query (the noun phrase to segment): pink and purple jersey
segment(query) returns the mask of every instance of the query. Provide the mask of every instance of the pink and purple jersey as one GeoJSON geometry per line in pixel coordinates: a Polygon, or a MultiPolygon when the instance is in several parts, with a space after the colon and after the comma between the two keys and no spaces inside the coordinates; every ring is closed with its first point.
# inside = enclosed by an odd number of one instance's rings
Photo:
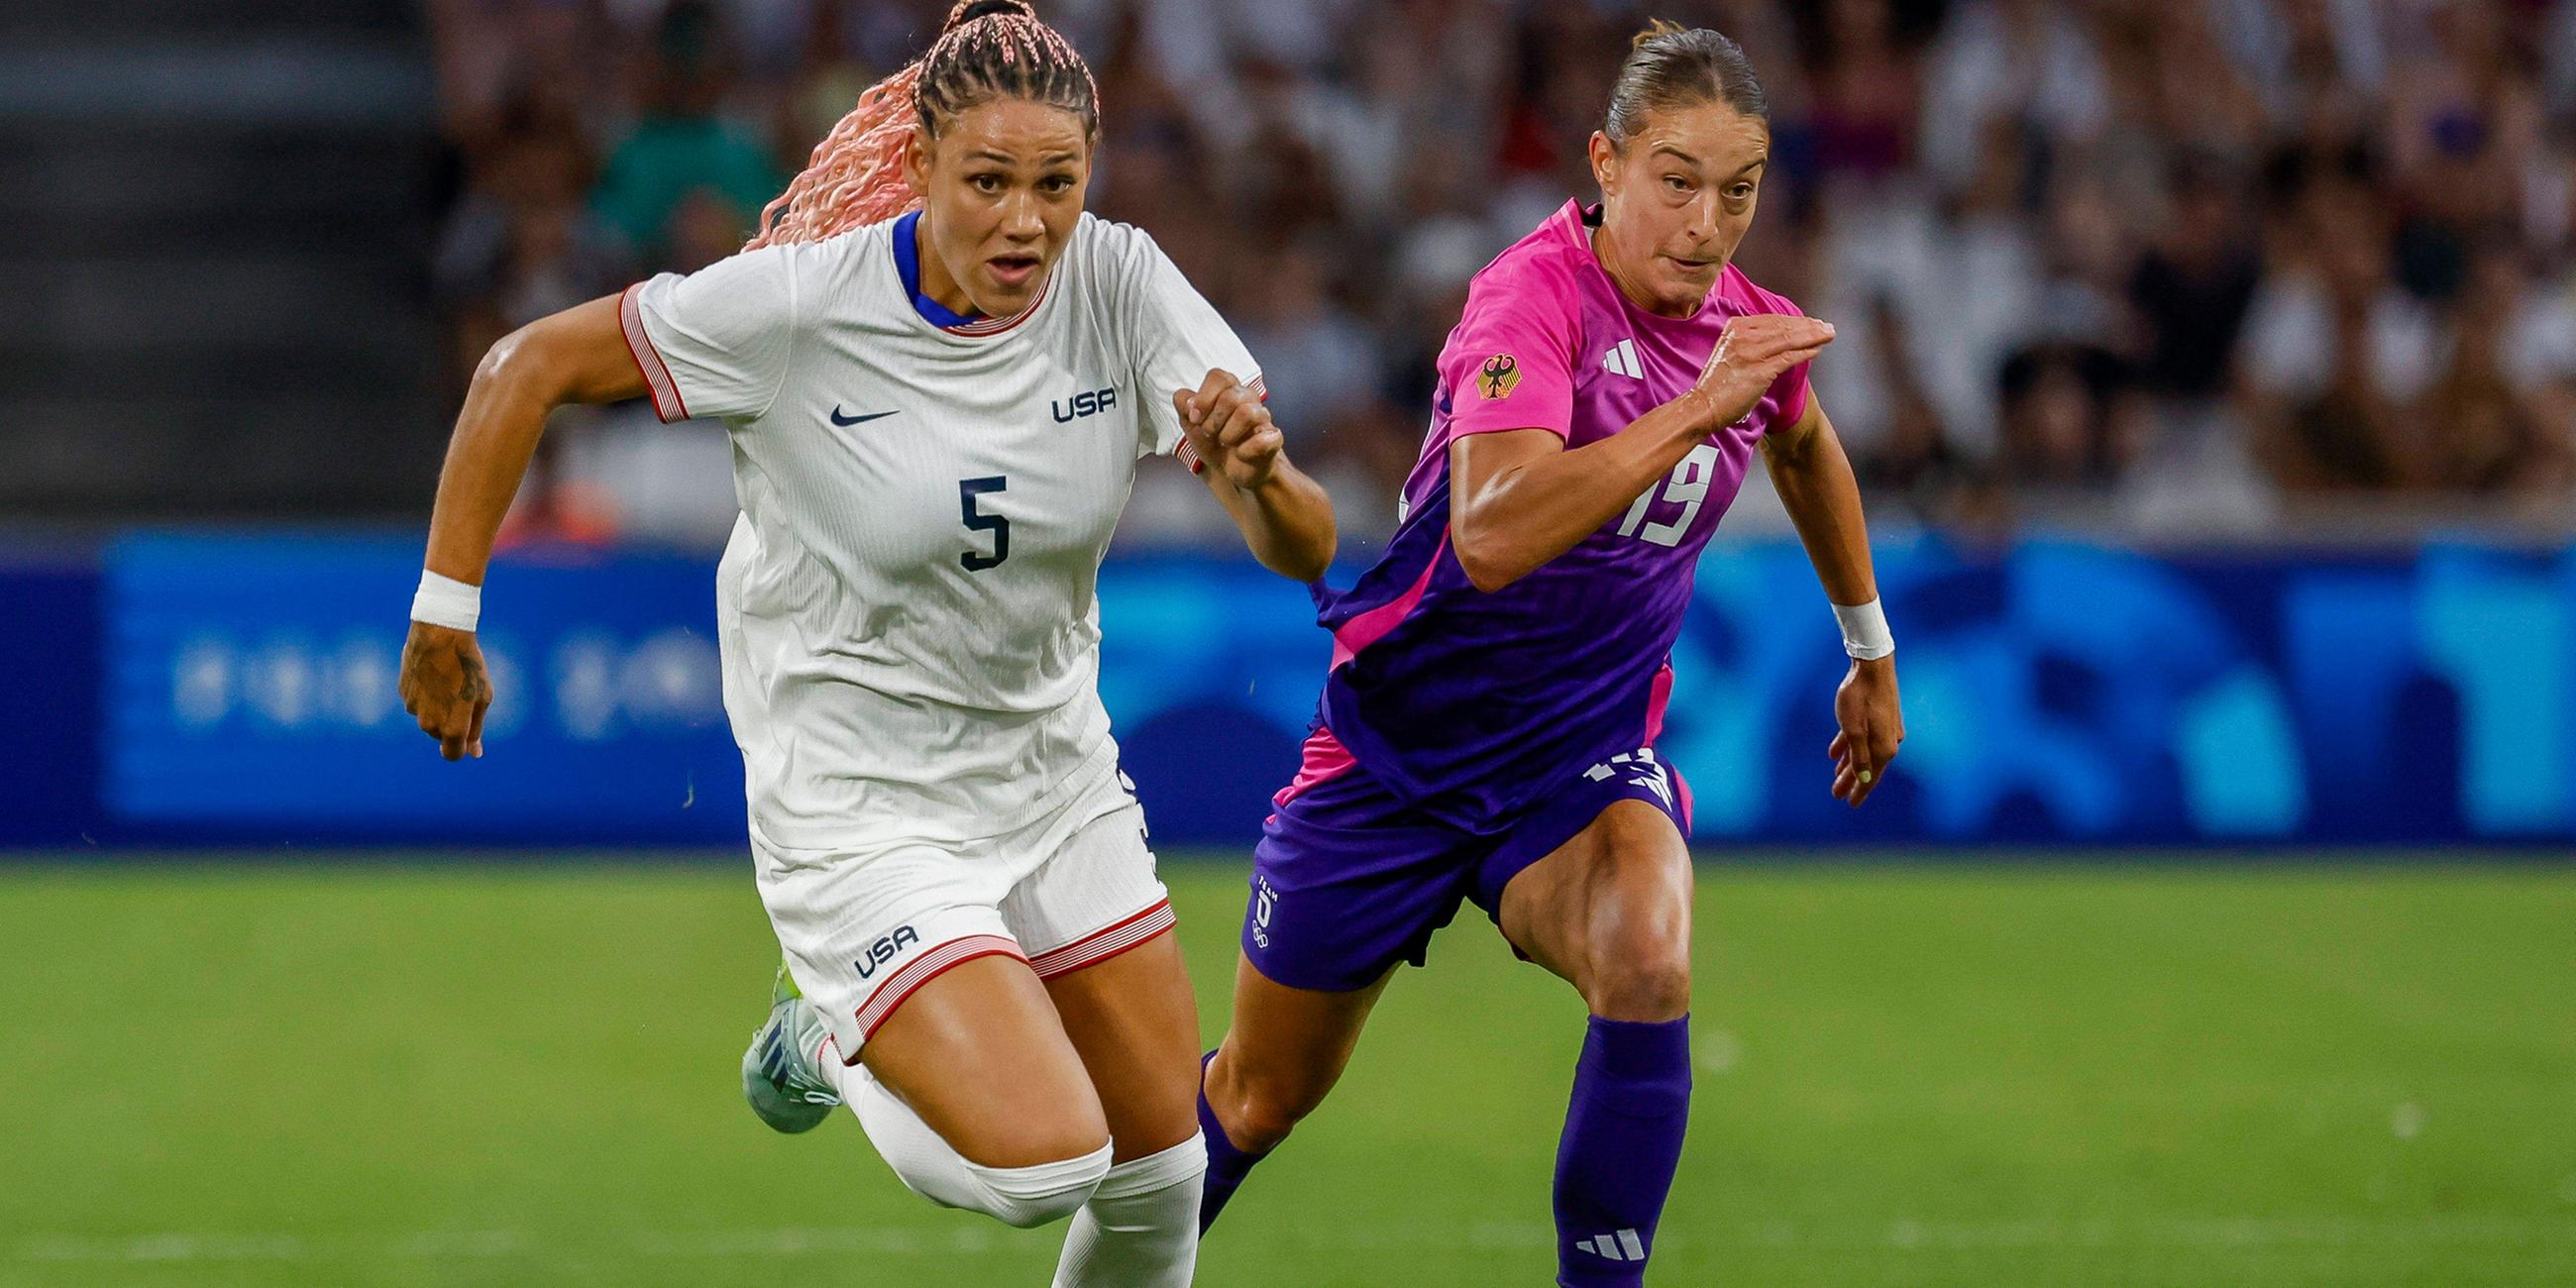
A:
{"type": "Polygon", "coordinates": [[[1437,818],[1479,831],[1504,826],[1562,774],[1654,742],[1670,687],[1669,655],[1690,596],[1695,562],[1739,488],[1761,435],[1796,424],[1810,401],[1806,366],[1788,371],[1745,418],[1714,433],[1619,516],[1554,560],[1496,593],[1478,592],[1449,551],[1449,445],[1461,436],[1529,428],[1559,434],[1572,450],[1607,438],[1693,386],[1730,318],[1800,311],[1727,266],[1699,311],[1686,320],[1656,316],[1627,302],[1593,255],[1590,233],[1599,213],[1571,203],[1480,271],[1439,359],[1434,421],[1404,493],[1404,517],[1383,558],[1347,593],[1316,586],[1320,622],[1335,635],[1333,659],[1302,771],[1281,802],[1356,762],[1407,801],[1437,818]]]}

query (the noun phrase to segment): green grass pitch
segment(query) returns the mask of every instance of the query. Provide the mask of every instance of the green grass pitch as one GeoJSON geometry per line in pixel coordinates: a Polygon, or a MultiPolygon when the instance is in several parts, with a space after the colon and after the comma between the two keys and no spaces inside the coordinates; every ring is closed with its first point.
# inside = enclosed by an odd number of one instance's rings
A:
{"type": "MultiPolygon", "coordinates": [[[[2540,867],[1780,867],[1702,870],[1696,1120],[1651,1280],[1663,1285],[2288,1286],[2576,1285],[2576,868],[2540,867]]],[[[484,862],[469,866],[0,868],[0,1285],[1043,1285],[1059,1232],[1022,1233],[929,1206],[902,1191],[846,1116],[805,1138],[773,1137],[737,1102],[736,1060],[763,1009],[774,948],[742,867],[484,862]]],[[[1200,1283],[1222,1286],[1540,1285],[1550,1280],[1548,1175],[1582,1014],[1570,991],[1509,955],[1471,912],[1392,990],[1341,1092],[1249,1185],[1205,1248],[1200,1283]]],[[[1237,863],[1167,864],[1211,1032],[1222,1020],[1242,887],[1237,863]]]]}

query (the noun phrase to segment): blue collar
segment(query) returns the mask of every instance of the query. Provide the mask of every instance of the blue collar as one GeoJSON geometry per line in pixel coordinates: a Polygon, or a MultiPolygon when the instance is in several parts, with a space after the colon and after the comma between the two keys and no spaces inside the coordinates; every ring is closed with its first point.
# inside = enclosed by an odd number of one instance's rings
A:
{"type": "Polygon", "coordinates": [[[893,231],[893,251],[901,281],[919,315],[933,324],[945,328],[961,327],[985,320],[981,315],[959,314],[923,293],[921,288],[919,255],[916,233],[920,212],[915,210],[900,217],[893,231]]]}

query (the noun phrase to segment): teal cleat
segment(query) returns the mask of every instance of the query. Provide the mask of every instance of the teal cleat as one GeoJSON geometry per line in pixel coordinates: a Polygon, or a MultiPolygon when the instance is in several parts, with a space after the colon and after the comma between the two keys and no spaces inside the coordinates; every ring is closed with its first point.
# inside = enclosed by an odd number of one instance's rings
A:
{"type": "Polygon", "coordinates": [[[773,1002],[767,1021],[755,1035],[742,1061],[743,1090],[751,1109],[765,1124],[782,1133],[803,1133],[821,1124],[842,1101],[827,1073],[815,1063],[830,1030],[817,1010],[801,996],[783,964],[773,986],[773,1002]]]}

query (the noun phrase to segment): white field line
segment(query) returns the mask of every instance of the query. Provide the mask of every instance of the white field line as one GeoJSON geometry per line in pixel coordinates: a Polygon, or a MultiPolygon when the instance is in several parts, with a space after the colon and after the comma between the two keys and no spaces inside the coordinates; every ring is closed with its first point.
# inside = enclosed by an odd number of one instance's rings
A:
{"type": "MultiPolygon", "coordinates": [[[[361,1259],[454,1262],[535,1257],[566,1249],[589,1255],[625,1253],[645,1260],[758,1259],[861,1255],[989,1255],[1033,1238],[970,1223],[945,1231],[844,1227],[789,1227],[630,1233],[563,1244],[512,1230],[421,1232],[338,1236],[175,1232],[119,1236],[55,1234],[18,1238],[0,1260],[21,1265],[83,1264],[327,1263],[361,1259]]],[[[2576,1216],[2540,1219],[2464,1215],[2381,1220],[2347,1217],[2194,1217],[2131,1221],[1985,1221],[1899,1220],[1881,1225],[1809,1225],[1780,1221],[1741,1224],[1717,1237],[1674,1230],[1658,1243],[1669,1251],[1735,1246],[1866,1252],[2074,1249],[2119,1250],[2243,1250],[2395,1246],[2576,1247],[2576,1216]]],[[[1482,1223],[1465,1227],[1341,1227],[1317,1245],[1345,1249],[1547,1250],[1555,1245],[1554,1228],[1541,1223],[1482,1223]]]]}

